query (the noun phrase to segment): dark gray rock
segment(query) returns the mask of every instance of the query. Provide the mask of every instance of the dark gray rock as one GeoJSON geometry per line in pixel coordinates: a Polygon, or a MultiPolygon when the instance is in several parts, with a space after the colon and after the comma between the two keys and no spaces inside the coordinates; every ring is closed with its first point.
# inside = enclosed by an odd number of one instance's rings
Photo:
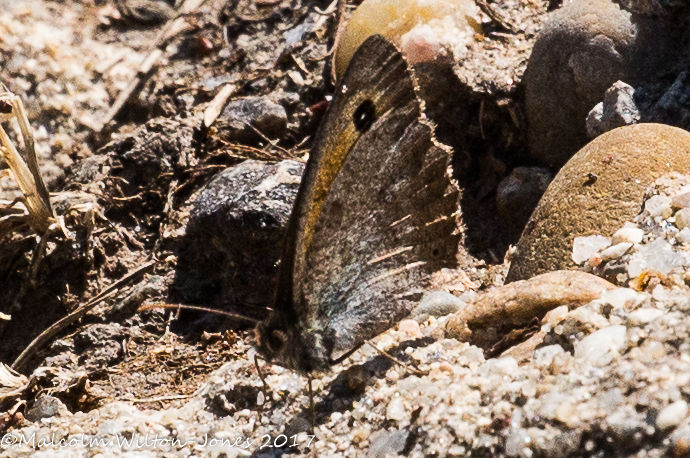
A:
{"type": "Polygon", "coordinates": [[[127,337],[127,333],[124,328],[117,323],[109,323],[107,324],[96,324],[88,326],[74,336],[74,345],[78,359],[79,366],[86,370],[95,370],[112,364],[120,360],[123,355],[122,341],[127,337]]]}
{"type": "Polygon", "coordinates": [[[626,10],[642,16],[661,17],[672,19],[681,19],[688,11],[689,6],[687,2],[683,0],[615,0],[619,5],[626,10]]]}
{"type": "Polygon", "coordinates": [[[273,296],[284,235],[305,165],[295,161],[284,161],[277,164],[271,164],[254,161],[246,161],[238,166],[224,170],[200,192],[194,204],[179,260],[176,287],[188,301],[207,304],[216,303],[226,304],[235,303],[268,306],[273,296]]]}
{"type": "Polygon", "coordinates": [[[287,128],[287,115],[283,106],[265,97],[246,97],[231,100],[221,114],[219,128],[225,128],[229,140],[243,142],[262,141],[261,136],[256,130],[267,137],[272,139],[282,137],[287,128]]]}
{"type": "MultiPolygon", "coordinates": [[[[98,154],[74,165],[71,169],[68,185],[75,183],[90,186],[95,186],[94,182],[99,182],[110,176],[116,176],[124,180],[118,180],[118,185],[127,196],[137,194],[143,188],[150,188],[153,181],[163,175],[182,171],[197,164],[194,145],[194,133],[199,121],[192,118],[173,119],[160,117],[150,120],[132,132],[109,143],[99,150],[98,154]]],[[[104,193],[108,194],[108,187],[104,193]]]]}
{"type": "Polygon", "coordinates": [[[604,133],[619,127],[632,124],[639,122],[641,116],[640,111],[635,102],[634,97],[635,89],[631,86],[621,81],[617,81],[606,92],[604,96],[604,100],[595,106],[589,114],[587,118],[587,131],[589,138],[594,138],[604,133]]]}
{"type": "Polygon", "coordinates": [[[650,108],[645,117],[651,122],[658,122],[682,128],[688,130],[690,127],[690,74],[687,72],[682,72],[659,100],[650,108]]]}
{"type": "Polygon", "coordinates": [[[461,308],[467,305],[466,303],[449,292],[443,291],[430,291],[425,293],[420,302],[413,310],[409,317],[421,323],[431,316],[439,317],[451,314],[456,312],[461,308]]]}
{"type": "Polygon", "coordinates": [[[57,398],[47,395],[41,395],[34,403],[32,407],[28,411],[26,415],[26,419],[33,422],[39,421],[43,418],[49,418],[57,415],[60,416],[69,414],[67,407],[57,398]]]}
{"type": "Polygon", "coordinates": [[[526,109],[528,120],[528,138],[531,156],[543,165],[553,168],[559,168],[588,141],[586,125],[587,115],[594,106],[602,100],[607,89],[619,79],[636,85],[638,80],[647,79],[659,71],[669,50],[668,32],[665,23],[632,15],[609,0],[580,0],[567,3],[549,16],[538,36],[524,76],[526,109]]]}
{"type": "Polygon", "coordinates": [[[77,350],[100,345],[107,341],[120,338],[124,339],[125,335],[123,328],[118,323],[110,323],[108,324],[95,324],[87,327],[74,336],[74,342],[77,350]]]}
{"type": "Polygon", "coordinates": [[[497,200],[498,210],[501,215],[510,219],[517,224],[524,226],[536,206],[553,178],[552,174],[547,170],[543,168],[533,167],[518,167],[512,171],[510,175],[503,179],[499,184],[497,190],[497,200]]]}
{"type": "Polygon", "coordinates": [[[163,0],[115,0],[115,5],[124,20],[146,24],[158,24],[167,21],[173,17],[175,12],[174,8],[167,2],[163,0]]]}

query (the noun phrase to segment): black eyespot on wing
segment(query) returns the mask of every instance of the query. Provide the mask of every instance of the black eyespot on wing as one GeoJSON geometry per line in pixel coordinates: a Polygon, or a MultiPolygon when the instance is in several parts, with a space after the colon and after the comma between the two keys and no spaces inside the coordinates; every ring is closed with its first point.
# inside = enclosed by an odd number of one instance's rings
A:
{"type": "Polygon", "coordinates": [[[374,104],[371,100],[366,100],[358,106],[353,115],[353,120],[355,127],[358,131],[363,132],[369,129],[373,124],[376,120],[376,110],[374,104]]]}

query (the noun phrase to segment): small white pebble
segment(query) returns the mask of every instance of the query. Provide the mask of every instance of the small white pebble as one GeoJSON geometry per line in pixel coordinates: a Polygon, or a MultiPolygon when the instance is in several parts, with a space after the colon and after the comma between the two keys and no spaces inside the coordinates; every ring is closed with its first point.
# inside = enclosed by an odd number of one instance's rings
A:
{"type": "Polygon", "coordinates": [[[535,350],[534,357],[534,364],[538,367],[546,367],[550,365],[556,355],[564,352],[563,348],[559,345],[549,345],[535,350]]]}
{"type": "Polygon", "coordinates": [[[572,260],[577,264],[581,264],[589,259],[599,251],[611,245],[611,239],[600,235],[592,235],[594,236],[580,237],[575,237],[573,241],[573,247],[572,260]]]}
{"type": "Polygon", "coordinates": [[[635,244],[636,243],[641,243],[643,239],[644,233],[643,229],[628,227],[624,227],[615,232],[612,238],[612,244],[615,245],[626,242],[635,244]]]}
{"type": "Polygon", "coordinates": [[[656,420],[656,427],[663,431],[676,426],[686,418],[688,411],[688,405],[686,401],[681,400],[669,405],[660,411],[656,420]]]}
{"type": "Polygon", "coordinates": [[[405,409],[404,403],[402,397],[395,397],[389,402],[386,412],[386,418],[390,420],[403,421],[407,416],[405,409]]]}
{"type": "Polygon", "coordinates": [[[662,310],[657,309],[648,307],[644,307],[636,310],[632,312],[628,315],[628,320],[630,324],[634,326],[638,326],[643,325],[652,321],[664,314],[662,310]]]}
{"type": "Polygon", "coordinates": [[[600,254],[602,261],[607,261],[620,258],[630,250],[633,246],[633,242],[621,242],[610,247],[602,251],[600,254]]]}

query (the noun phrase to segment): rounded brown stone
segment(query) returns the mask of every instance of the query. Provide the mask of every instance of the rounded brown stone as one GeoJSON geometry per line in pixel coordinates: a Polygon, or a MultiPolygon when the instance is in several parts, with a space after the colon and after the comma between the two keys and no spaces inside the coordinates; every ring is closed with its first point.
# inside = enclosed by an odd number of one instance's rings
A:
{"type": "Polygon", "coordinates": [[[668,172],[690,173],[690,133],[681,129],[659,124],[640,124],[618,128],[600,136],[580,150],[561,170],[552,182],[526,225],[516,251],[506,282],[526,279],[550,271],[575,267],[572,257],[573,241],[575,237],[598,234],[609,236],[640,212],[645,190],[652,182],[668,172]]]}
{"type": "Polygon", "coordinates": [[[574,2],[565,3],[563,7],[551,13],[538,35],[524,75],[526,112],[528,120],[528,133],[531,156],[541,164],[556,170],[562,166],[582,147],[587,143],[586,119],[589,112],[603,97],[607,89],[619,79],[631,83],[634,51],[636,47],[637,27],[632,21],[631,14],[623,10],[611,0],[581,0],[574,2]]]}

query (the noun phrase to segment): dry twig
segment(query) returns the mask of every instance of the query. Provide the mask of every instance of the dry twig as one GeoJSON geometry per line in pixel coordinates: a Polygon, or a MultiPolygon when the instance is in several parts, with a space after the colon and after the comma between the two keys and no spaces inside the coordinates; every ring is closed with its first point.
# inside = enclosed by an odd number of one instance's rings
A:
{"type": "Polygon", "coordinates": [[[334,42],[330,52],[332,53],[331,70],[331,80],[334,84],[337,80],[336,74],[335,55],[335,50],[336,50],[343,32],[345,22],[344,20],[345,12],[347,4],[347,0],[337,0],[337,7],[336,11],[335,22],[336,32],[334,42]]]}
{"type": "Polygon", "coordinates": [[[206,0],[186,0],[180,9],[176,17],[166,25],[151,44],[149,53],[138,69],[136,74],[129,83],[124,91],[120,93],[108,112],[103,122],[96,131],[100,132],[110,125],[130,98],[142,88],[144,81],[163,54],[161,46],[186,28],[186,21],[184,16],[191,14],[199,8],[206,0]]]}
{"type": "Polygon", "coordinates": [[[516,26],[512,24],[500,16],[494,9],[486,0],[475,0],[477,4],[480,8],[491,20],[495,24],[502,29],[513,34],[517,34],[519,30],[516,26]]]}
{"type": "Polygon", "coordinates": [[[123,399],[133,403],[150,403],[164,401],[177,400],[182,399],[186,399],[190,397],[190,395],[170,395],[166,396],[161,396],[150,398],[145,398],[141,399],[137,398],[123,399]]]}
{"type": "Polygon", "coordinates": [[[213,124],[222,111],[228,100],[235,90],[236,86],[232,84],[225,84],[214,98],[208,105],[204,112],[203,123],[204,121],[204,127],[208,128],[213,124]]]}
{"type": "Polygon", "coordinates": [[[21,371],[30,358],[34,355],[47,343],[51,340],[64,329],[83,316],[101,302],[108,297],[119,291],[124,287],[133,282],[137,281],[152,270],[157,261],[152,261],[125,276],[107,288],[87,303],[79,307],[73,312],[52,325],[33,340],[14,362],[12,365],[13,370],[21,371]]]}

